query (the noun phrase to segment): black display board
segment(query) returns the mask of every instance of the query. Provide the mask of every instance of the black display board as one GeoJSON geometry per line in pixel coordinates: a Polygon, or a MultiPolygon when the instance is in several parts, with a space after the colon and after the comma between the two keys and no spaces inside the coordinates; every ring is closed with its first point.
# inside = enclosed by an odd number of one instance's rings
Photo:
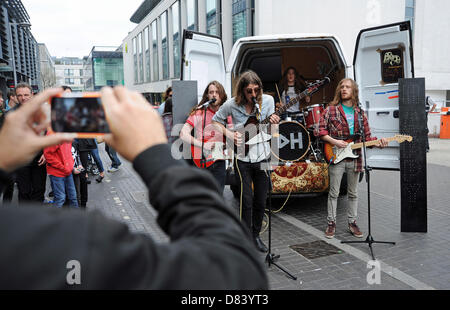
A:
{"type": "Polygon", "coordinates": [[[426,128],[425,92],[425,78],[416,78],[412,79],[399,79],[399,98],[400,132],[403,134],[413,136],[412,143],[403,143],[400,145],[401,157],[400,161],[401,173],[401,232],[427,232],[427,189],[426,144],[427,135],[426,128]]]}

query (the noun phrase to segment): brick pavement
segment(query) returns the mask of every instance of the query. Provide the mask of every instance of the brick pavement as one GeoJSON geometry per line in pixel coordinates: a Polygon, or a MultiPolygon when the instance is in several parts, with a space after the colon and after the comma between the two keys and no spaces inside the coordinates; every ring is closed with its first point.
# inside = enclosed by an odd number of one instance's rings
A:
{"type": "MultiPolygon", "coordinates": [[[[375,256],[385,264],[380,285],[369,285],[366,280],[368,269],[364,255],[369,254],[368,245],[353,245],[340,253],[319,258],[309,259],[294,251],[289,246],[322,240],[326,214],[326,196],[314,198],[291,199],[280,214],[272,216],[272,253],[282,255],[276,262],[298,277],[297,281],[291,280],[275,266],[268,267],[268,273],[271,289],[281,290],[340,289],[361,289],[368,290],[389,289],[411,289],[425,285],[438,289],[450,289],[450,264],[448,260],[450,252],[450,237],[448,225],[450,218],[447,202],[450,198],[448,191],[450,168],[429,163],[428,170],[428,234],[400,233],[400,189],[398,172],[387,172],[373,171],[372,176],[371,200],[372,210],[372,234],[376,240],[385,240],[398,242],[395,246],[373,244],[375,256]],[[396,278],[391,276],[392,272],[401,275],[396,278]]],[[[124,160],[120,170],[114,173],[107,173],[103,183],[97,185],[94,179],[89,188],[88,210],[99,210],[108,216],[128,224],[130,230],[149,235],[159,242],[167,242],[168,238],[159,228],[156,222],[156,213],[149,205],[145,186],[133,170],[131,164],[124,160]]],[[[337,234],[335,240],[356,240],[347,232],[345,215],[346,199],[341,198],[339,202],[337,234]]],[[[366,185],[363,181],[359,186],[360,194],[358,223],[363,231],[367,232],[366,185]]],[[[238,215],[237,201],[232,198],[232,192],[227,188],[224,195],[238,215]]],[[[100,144],[100,154],[106,168],[110,162],[103,148],[100,144]]],[[[273,209],[278,209],[284,200],[274,201],[273,209]]],[[[262,239],[267,242],[268,232],[262,233],[262,239]]],[[[261,260],[264,261],[265,255],[261,254],[261,260]]]]}

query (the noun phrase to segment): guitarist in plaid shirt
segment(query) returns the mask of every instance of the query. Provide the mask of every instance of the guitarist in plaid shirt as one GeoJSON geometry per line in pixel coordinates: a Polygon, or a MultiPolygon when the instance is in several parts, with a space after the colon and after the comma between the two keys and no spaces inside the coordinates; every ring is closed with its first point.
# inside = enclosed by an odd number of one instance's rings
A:
{"type": "MultiPolygon", "coordinates": [[[[333,101],[331,102],[322,115],[319,127],[319,136],[323,141],[344,149],[348,144],[345,140],[352,139],[356,142],[361,142],[361,137],[355,135],[360,132],[358,119],[359,115],[362,111],[358,106],[359,100],[359,93],[358,86],[354,80],[350,79],[343,79],[338,84],[333,101]]],[[[362,238],[363,234],[360,230],[356,223],[358,199],[357,193],[358,177],[359,173],[363,171],[362,166],[362,155],[355,159],[346,159],[337,164],[331,164],[329,168],[330,182],[330,186],[327,205],[328,211],[328,225],[325,234],[326,238],[333,238],[335,233],[336,225],[336,219],[337,201],[339,194],[340,185],[343,174],[347,171],[348,195],[348,227],[350,231],[355,237],[362,238]]],[[[363,118],[365,141],[377,140],[377,138],[372,136],[365,113],[362,113],[363,118]]],[[[382,138],[378,147],[383,148],[387,146],[388,140],[382,138]]],[[[357,150],[357,154],[361,155],[361,150],[357,150]]]]}

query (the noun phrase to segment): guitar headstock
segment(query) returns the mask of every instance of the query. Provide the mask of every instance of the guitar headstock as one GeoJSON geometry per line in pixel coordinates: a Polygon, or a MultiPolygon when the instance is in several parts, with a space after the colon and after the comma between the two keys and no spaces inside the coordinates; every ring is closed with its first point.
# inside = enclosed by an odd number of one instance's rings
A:
{"type": "Polygon", "coordinates": [[[405,141],[412,142],[413,138],[412,136],[406,135],[395,135],[395,140],[399,143],[401,143],[405,141]]]}
{"type": "Polygon", "coordinates": [[[308,87],[305,91],[305,95],[308,96],[310,96],[319,90],[319,88],[326,84],[327,84],[330,82],[330,78],[328,77],[326,77],[322,80],[320,80],[308,85],[308,87]]]}

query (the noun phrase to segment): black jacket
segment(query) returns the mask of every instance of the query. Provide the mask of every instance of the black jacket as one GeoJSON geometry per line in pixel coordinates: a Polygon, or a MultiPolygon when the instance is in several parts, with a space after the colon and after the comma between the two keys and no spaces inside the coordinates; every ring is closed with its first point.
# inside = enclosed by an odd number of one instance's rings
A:
{"type": "Polygon", "coordinates": [[[150,202],[159,212],[158,223],[171,239],[171,243],[156,243],[146,235],[131,233],[125,224],[106,218],[98,212],[84,212],[35,207],[30,208],[10,206],[0,208],[0,289],[213,289],[268,289],[268,284],[264,266],[242,224],[226,204],[209,172],[189,167],[171,158],[169,145],[159,145],[148,149],[138,156],[133,164],[149,189],[150,202]],[[67,285],[66,277],[71,270],[66,264],[73,260],[79,261],[81,269],[81,285],[67,285]]]}

